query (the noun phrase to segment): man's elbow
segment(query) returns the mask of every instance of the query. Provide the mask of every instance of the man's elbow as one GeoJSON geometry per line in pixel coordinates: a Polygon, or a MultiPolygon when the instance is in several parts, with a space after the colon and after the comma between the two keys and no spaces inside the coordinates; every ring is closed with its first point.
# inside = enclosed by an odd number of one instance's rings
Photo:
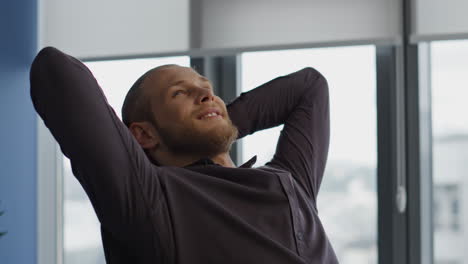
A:
{"type": "Polygon", "coordinates": [[[305,76],[304,83],[305,81],[305,86],[307,87],[306,94],[314,97],[315,98],[328,99],[329,93],[328,87],[328,83],[324,75],[314,68],[310,67],[306,67],[301,70],[301,71],[305,76]]]}

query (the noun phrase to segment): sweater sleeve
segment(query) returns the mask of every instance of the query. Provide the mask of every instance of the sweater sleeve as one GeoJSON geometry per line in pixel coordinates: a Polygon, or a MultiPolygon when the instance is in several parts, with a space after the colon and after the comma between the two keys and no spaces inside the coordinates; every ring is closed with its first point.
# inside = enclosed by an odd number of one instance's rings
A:
{"type": "Polygon", "coordinates": [[[281,132],[273,159],[268,164],[288,170],[308,193],[315,203],[325,167],[328,154],[330,128],[328,83],[325,78],[317,71],[311,68],[307,68],[272,80],[248,92],[242,94],[227,106],[232,120],[239,130],[239,138],[249,135],[257,131],[285,124],[281,132]]]}
{"type": "Polygon", "coordinates": [[[59,144],[62,151],[71,161],[73,172],[83,187],[90,199],[103,228],[113,233],[114,237],[130,241],[129,236],[136,233],[137,229],[141,231],[148,222],[148,216],[156,206],[161,194],[160,185],[157,175],[160,168],[151,164],[144,152],[126,126],[122,123],[108,103],[100,87],[87,67],[78,60],[52,47],[48,47],[39,52],[32,64],[30,75],[31,88],[30,92],[34,107],[59,144]]]}

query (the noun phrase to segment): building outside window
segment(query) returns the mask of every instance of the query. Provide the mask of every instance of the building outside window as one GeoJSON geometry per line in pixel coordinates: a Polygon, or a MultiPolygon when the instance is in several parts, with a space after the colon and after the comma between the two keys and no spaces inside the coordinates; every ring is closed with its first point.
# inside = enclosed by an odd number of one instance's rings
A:
{"type": "Polygon", "coordinates": [[[455,263],[459,264],[468,263],[468,248],[466,244],[468,237],[467,227],[468,217],[467,211],[468,205],[468,121],[467,117],[468,109],[468,41],[447,41],[435,42],[431,44],[432,90],[433,156],[433,184],[434,264],[455,263]]]}
{"type": "Polygon", "coordinates": [[[434,226],[435,230],[447,232],[458,232],[460,228],[460,222],[461,218],[459,205],[460,203],[460,198],[459,185],[453,184],[438,184],[434,186],[434,194],[433,192],[434,202],[434,226]]]}

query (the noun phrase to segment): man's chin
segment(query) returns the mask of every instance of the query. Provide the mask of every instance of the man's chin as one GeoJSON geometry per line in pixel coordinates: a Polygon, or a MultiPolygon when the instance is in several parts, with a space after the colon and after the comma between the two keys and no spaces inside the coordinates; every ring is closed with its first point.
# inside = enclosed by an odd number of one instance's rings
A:
{"type": "Polygon", "coordinates": [[[223,124],[227,125],[228,123],[223,117],[219,116],[215,117],[211,117],[202,119],[197,119],[195,123],[199,126],[202,127],[207,127],[216,126],[222,124],[223,124]]]}
{"type": "Polygon", "coordinates": [[[222,119],[220,120],[211,120],[211,122],[207,120],[198,120],[189,126],[179,127],[173,130],[161,129],[160,131],[160,135],[168,147],[176,154],[188,154],[188,153],[205,156],[210,156],[215,155],[229,151],[231,145],[237,137],[237,129],[230,120],[222,119]]]}
{"type": "Polygon", "coordinates": [[[208,136],[213,133],[224,133],[221,131],[227,131],[231,128],[229,124],[226,120],[222,119],[217,119],[219,120],[201,120],[194,125],[193,129],[198,131],[196,133],[201,135],[205,134],[208,136]]]}
{"type": "Polygon", "coordinates": [[[189,139],[193,145],[193,151],[200,151],[203,155],[207,156],[216,155],[221,153],[228,152],[232,144],[237,137],[237,128],[233,126],[230,126],[227,122],[223,122],[216,125],[209,127],[201,127],[196,131],[192,131],[190,139],[189,139]]]}

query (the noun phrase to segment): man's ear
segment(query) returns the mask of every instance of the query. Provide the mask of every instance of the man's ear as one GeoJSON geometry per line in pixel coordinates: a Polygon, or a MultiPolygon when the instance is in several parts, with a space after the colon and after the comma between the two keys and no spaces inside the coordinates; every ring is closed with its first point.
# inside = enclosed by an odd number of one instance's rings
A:
{"type": "Polygon", "coordinates": [[[131,132],[143,149],[152,149],[158,146],[160,142],[159,141],[159,136],[156,130],[152,124],[148,122],[134,122],[130,124],[129,129],[131,132]]]}

